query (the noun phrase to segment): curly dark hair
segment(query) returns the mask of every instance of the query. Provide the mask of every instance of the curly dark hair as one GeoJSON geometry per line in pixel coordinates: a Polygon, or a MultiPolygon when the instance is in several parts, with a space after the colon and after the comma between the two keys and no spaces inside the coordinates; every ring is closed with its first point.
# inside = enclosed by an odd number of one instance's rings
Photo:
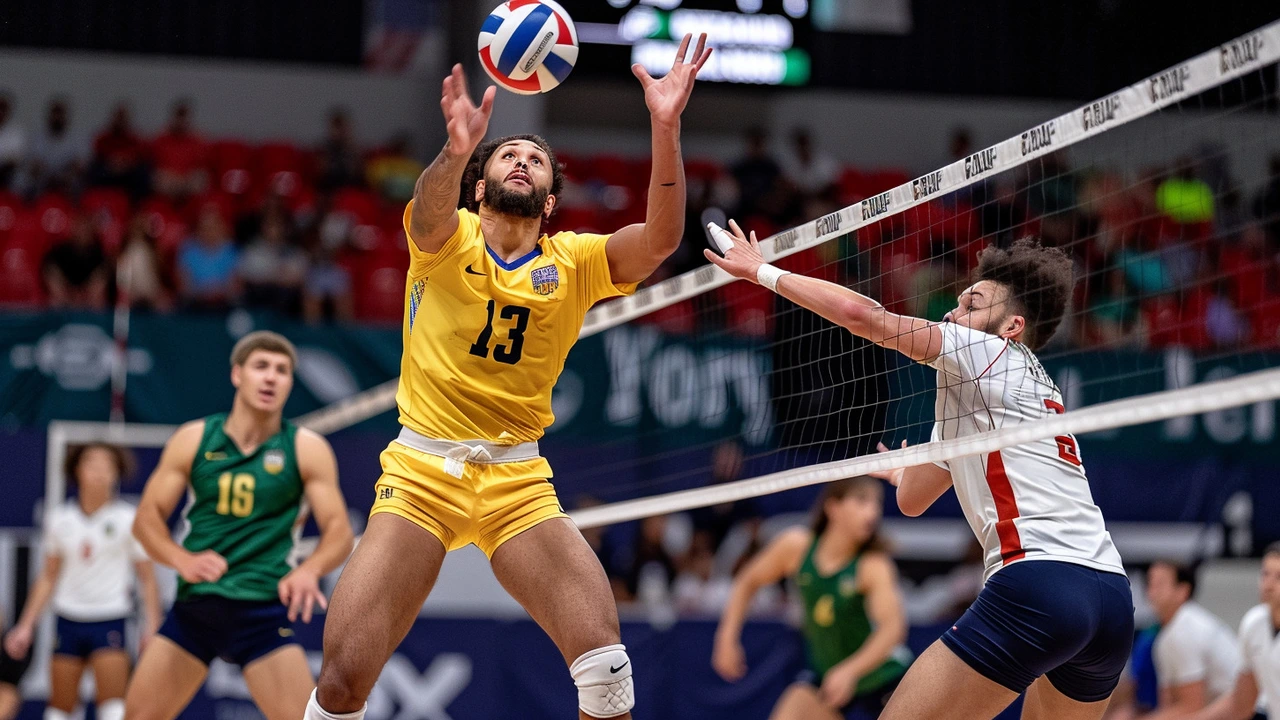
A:
{"type": "Polygon", "coordinates": [[[975,281],[988,280],[1008,288],[1012,305],[1011,311],[1025,318],[1026,324],[1022,342],[1033,350],[1039,350],[1053,336],[1061,322],[1071,297],[1073,284],[1073,265],[1071,257],[1060,248],[1041,245],[1037,239],[1029,237],[1016,240],[1009,249],[990,246],[981,251],[975,281]]]}
{"type": "Polygon", "coordinates": [[[559,197],[562,190],[564,181],[563,168],[550,144],[542,137],[536,134],[517,134],[494,139],[479,145],[473,153],[464,172],[460,188],[459,207],[475,212],[479,210],[479,204],[475,199],[475,191],[476,183],[483,179],[486,168],[495,151],[505,143],[518,140],[526,140],[539,146],[547,156],[552,170],[552,183],[549,194],[559,197]]]}
{"type": "Polygon", "coordinates": [[[77,480],[77,472],[81,462],[89,450],[98,449],[104,450],[111,454],[117,471],[117,482],[122,483],[132,476],[136,465],[133,453],[127,449],[123,447],[103,442],[92,442],[87,444],[71,446],[67,454],[64,465],[64,473],[70,484],[75,484],[77,480]]]}

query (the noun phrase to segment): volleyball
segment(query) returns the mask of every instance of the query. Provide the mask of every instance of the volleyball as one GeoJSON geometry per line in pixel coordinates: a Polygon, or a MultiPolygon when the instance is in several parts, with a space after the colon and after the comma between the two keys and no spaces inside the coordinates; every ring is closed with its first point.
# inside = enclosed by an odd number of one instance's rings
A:
{"type": "Polygon", "coordinates": [[[495,8],[482,25],[478,45],[481,63],[488,75],[501,87],[519,94],[535,94],[549,91],[564,81],[573,68],[578,56],[578,39],[572,19],[560,5],[550,0],[509,0],[495,8]]]}

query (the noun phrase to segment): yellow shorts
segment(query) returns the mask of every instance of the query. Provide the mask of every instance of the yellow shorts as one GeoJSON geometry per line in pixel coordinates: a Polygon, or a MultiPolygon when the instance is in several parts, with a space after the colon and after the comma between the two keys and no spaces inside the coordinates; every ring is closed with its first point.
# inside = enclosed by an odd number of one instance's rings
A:
{"type": "Polygon", "coordinates": [[[498,463],[465,463],[461,479],[444,471],[445,458],[392,442],[380,457],[383,472],[375,487],[375,499],[370,514],[391,513],[411,521],[436,536],[449,552],[473,543],[489,556],[506,541],[548,519],[566,517],[550,481],[550,466],[544,458],[498,463]]]}

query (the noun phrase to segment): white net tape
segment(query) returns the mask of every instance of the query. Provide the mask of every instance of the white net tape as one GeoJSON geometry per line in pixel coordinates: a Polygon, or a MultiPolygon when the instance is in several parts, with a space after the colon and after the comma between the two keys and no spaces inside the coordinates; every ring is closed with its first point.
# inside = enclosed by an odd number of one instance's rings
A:
{"type": "MultiPolygon", "coordinates": [[[[766,238],[761,244],[764,259],[771,262],[820,245],[1031,161],[1101,134],[1280,60],[1280,21],[1274,22],[1111,94],[1045,122],[951,164],[858,203],[766,238]]],[[[590,336],[731,283],[733,278],[715,266],[707,265],[639,290],[632,296],[612,301],[593,309],[586,316],[580,337],[590,336]]],[[[346,428],[394,408],[398,380],[392,380],[299,418],[297,422],[325,435],[346,428]]]]}

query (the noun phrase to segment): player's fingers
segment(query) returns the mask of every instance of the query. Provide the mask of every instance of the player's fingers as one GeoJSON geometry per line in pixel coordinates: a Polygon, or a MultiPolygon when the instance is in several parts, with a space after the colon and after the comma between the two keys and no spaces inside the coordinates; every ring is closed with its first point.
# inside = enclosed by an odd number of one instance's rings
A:
{"type": "Polygon", "coordinates": [[[695,77],[697,72],[701,70],[713,52],[713,48],[706,48],[701,55],[697,56],[696,62],[694,63],[695,71],[695,77]]]}
{"type": "Polygon", "coordinates": [[[286,606],[290,604],[291,589],[289,584],[284,582],[278,583],[278,597],[281,603],[286,606]]]}
{"type": "Polygon", "coordinates": [[[731,218],[729,221],[729,226],[736,238],[745,241],[746,237],[741,228],[737,223],[736,220],[731,218]]]}
{"type": "Polygon", "coordinates": [[[759,249],[759,242],[755,231],[753,229],[749,234],[750,244],[758,251],[759,249]]]}
{"type": "Polygon", "coordinates": [[[682,65],[692,37],[691,33],[686,33],[682,39],[677,51],[674,66],[678,66],[682,65]]]}
{"type": "Polygon", "coordinates": [[[709,249],[704,249],[704,256],[715,265],[725,268],[725,260],[709,249]]]}
{"type": "Polygon", "coordinates": [[[900,447],[904,449],[907,447],[907,440],[904,439],[901,443],[900,447]]]}
{"type": "Polygon", "coordinates": [[[653,79],[642,64],[636,63],[631,66],[632,73],[641,81],[643,87],[646,88],[653,82],[653,79]]]}
{"type": "Polygon", "coordinates": [[[327,610],[327,600],[321,591],[315,594],[315,599],[316,603],[321,610],[327,610]]]}
{"type": "Polygon", "coordinates": [[[889,448],[882,442],[877,442],[877,450],[880,452],[888,452],[889,448]]]}
{"type": "Polygon", "coordinates": [[[288,618],[290,622],[295,622],[298,616],[302,598],[301,594],[295,594],[288,606],[288,618]]]}
{"type": "Polygon", "coordinates": [[[302,617],[303,622],[309,624],[311,620],[314,603],[314,595],[308,591],[303,602],[302,617]]]}
{"type": "Polygon", "coordinates": [[[697,60],[703,55],[706,44],[707,37],[706,33],[700,33],[691,59],[696,65],[697,60]]]}

